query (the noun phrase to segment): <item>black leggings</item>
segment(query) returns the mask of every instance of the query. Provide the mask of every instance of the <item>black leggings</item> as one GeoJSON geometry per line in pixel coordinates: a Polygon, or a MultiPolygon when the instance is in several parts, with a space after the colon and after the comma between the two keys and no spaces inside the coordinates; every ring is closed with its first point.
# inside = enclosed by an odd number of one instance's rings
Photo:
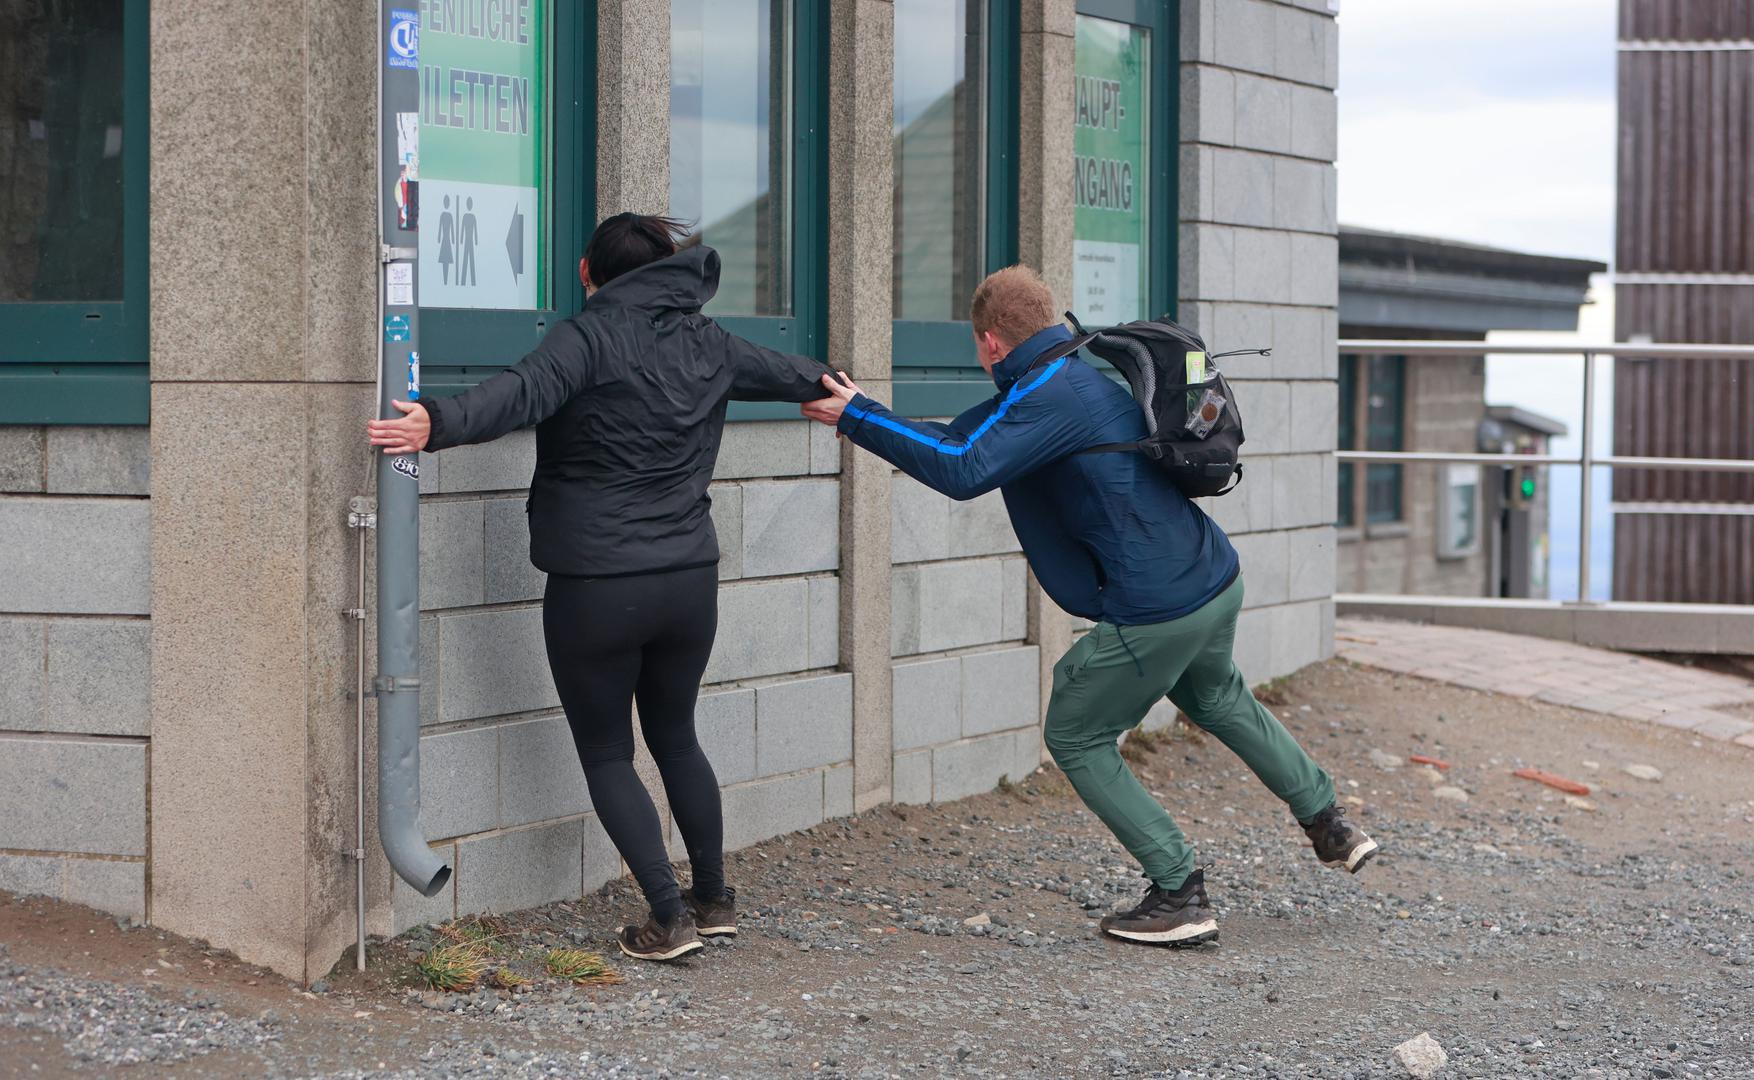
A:
{"type": "Polygon", "coordinates": [[[695,736],[694,713],[699,687],[716,635],[717,569],[710,567],[599,580],[549,575],[543,609],[546,646],[555,684],[570,725],[596,813],[614,844],[638,880],[654,914],[667,923],[683,909],[655,805],[635,771],[631,713],[636,700],[643,736],[660,772],[669,804],[689,854],[697,896],[713,898],[723,890],[723,828],[717,779],[695,736]]]}

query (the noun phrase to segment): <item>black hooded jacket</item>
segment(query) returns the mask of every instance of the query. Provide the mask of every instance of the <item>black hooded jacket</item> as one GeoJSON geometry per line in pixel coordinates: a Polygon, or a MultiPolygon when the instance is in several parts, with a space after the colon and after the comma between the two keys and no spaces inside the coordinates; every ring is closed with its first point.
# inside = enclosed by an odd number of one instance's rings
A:
{"type": "Polygon", "coordinates": [[[487,441],[536,424],[537,458],[528,505],[532,563],[546,573],[603,578],[713,565],[720,556],[707,496],[730,400],[803,402],[827,396],[819,378],[829,370],[815,361],[767,349],[735,336],[700,312],[718,288],[720,259],[702,244],[624,274],[592,294],[581,312],[553,327],[534,351],[516,365],[455,397],[422,400],[432,422],[428,451],[487,441]]]}

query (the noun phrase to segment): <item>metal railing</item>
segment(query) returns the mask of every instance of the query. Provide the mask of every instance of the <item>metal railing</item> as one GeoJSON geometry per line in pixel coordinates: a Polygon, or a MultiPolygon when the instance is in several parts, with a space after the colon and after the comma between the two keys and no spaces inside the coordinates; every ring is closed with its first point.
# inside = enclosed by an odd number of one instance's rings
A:
{"type": "MultiPolygon", "coordinates": [[[[1591,477],[1595,468],[1754,473],[1754,460],[1597,455],[1594,450],[1596,385],[1596,358],[1604,356],[1657,361],[1679,359],[1754,359],[1754,346],[1620,343],[1603,345],[1503,344],[1474,341],[1401,341],[1381,339],[1347,339],[1337,342],[1340,355],[1420,357],[1482,357],[1490,354],[1583,358],[1583,402],[1580,455],[1463,453],[1341,450],[1335,454],[1340,463],[1443,464],[1474,464],[1512,468],[1523,465],[1561,465],[1581,467],[1578,603],[1590,604],[1593,509],[1591,477]]],[[[1486,597],[1483,602],[1515,598],[1486,597]]]]}

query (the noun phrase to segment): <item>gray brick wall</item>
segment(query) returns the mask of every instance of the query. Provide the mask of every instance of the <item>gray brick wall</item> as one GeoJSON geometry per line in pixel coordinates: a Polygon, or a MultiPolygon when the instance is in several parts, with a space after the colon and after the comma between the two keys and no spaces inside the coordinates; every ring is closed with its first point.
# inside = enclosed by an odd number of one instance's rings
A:
{"type": "Polygon", "coordinates": [[[1335,447],[1337,357],[1336,122],[1337,28],[1324,4],[1278,0],[1189,0],[1182,5],[1182,54],[1180,311],[1217,350],[1271,345],[1271,357],[1232,357],[1225,366],[1248,424],[1244,483],[1224,499],[1206,500],[1206,509],[1231,536],[1241,556],[1247,597],[1237,639],[1238,664],[1250,680],[1260,682],[1331,655],[1332,600],[1335,572],[1335,447]]]}
{"type": "Polygon", "coordinates": [[[0,576],[0,850],[0,889],[54,896],[137,919],[146,918],[147,751],[150,732],[150,560],[148,431],[141,427],[0,427],[0,549],[7,553],[6,573],[0,576]]]}
{"type": "MultiPolygon", "coordinates": [[[[580,894],[623,870],[596,817],[546,662],[539,607],[545,577],[529,565],[524,500],[534,461],[533,437],[525,432],[496,443],[427,455],[422,466],[422,787],[422,823],[427,836],[455,863],[453,882],[439,898],[423,899],[398,885],[391,896],[395,928],[477,911],[509,909],[580,894]]],[[[852,676],[839,672],[839,447],[829,430],[791,421],[728,425],[711,495],[722,552],[719,633],[697,715],[698,733],[724,787],[729,847],[736,847],[852,812],[852,676]]],[[[992,523],[962,518],[962,551],[985,551],[992,523]]]]}

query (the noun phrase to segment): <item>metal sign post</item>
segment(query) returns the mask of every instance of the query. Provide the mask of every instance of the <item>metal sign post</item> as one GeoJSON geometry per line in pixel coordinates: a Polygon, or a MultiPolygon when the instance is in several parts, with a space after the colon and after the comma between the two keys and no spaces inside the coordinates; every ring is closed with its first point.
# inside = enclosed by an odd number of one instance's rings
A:
{"type": "MultiPolygon", "coordinates": [[[[380,840],[392,869],[424,896],[436,895],[452,872],[426,845],[419,823],[419,807],[418,456],[378,455],[377,597],[378,673],[373,686],[378,712],[378,826],[380,840]]],[[[380,4],[379,95],[380,316],[378,329],[381,354],[377,407],[379,419],[401,416],[391,402],[419,400],[418,231],[421,211],[419,185],[420,31],[418,6],[405,1],[380,4]]]]}

